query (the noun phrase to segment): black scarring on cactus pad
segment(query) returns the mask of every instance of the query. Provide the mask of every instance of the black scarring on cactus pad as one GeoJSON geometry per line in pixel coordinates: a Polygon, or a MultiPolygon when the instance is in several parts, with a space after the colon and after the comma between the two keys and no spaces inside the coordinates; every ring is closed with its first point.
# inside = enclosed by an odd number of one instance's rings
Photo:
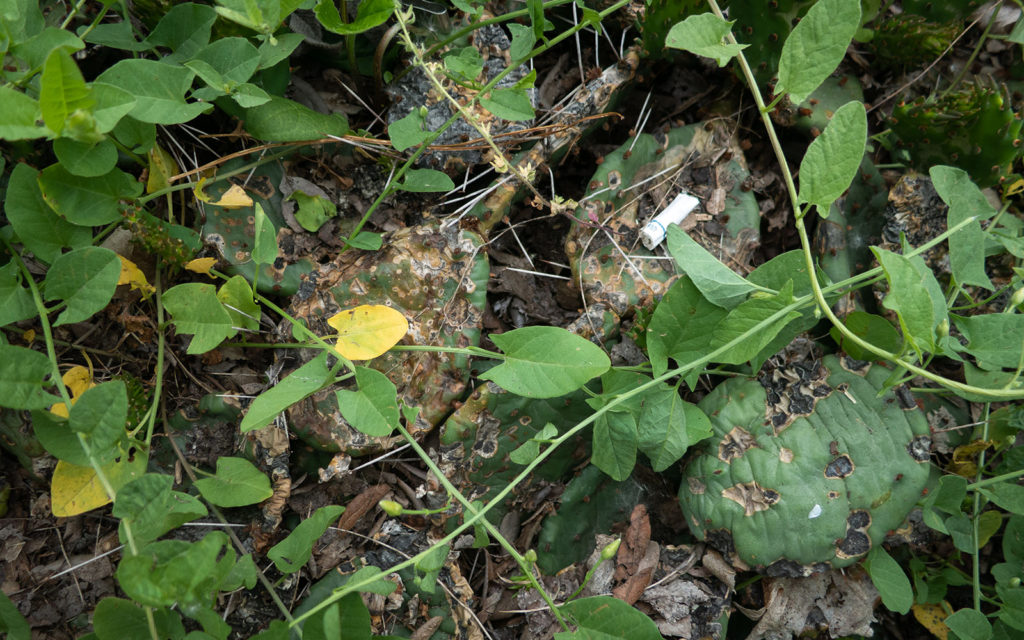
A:
{"type": "Polygon", "coordinates": [[[761,374],[759,380],[736,378],[722,383],[699,404],[711,419],[714,430],[703,451],[688,464],[678,496],[693,533],[747,565],[772,575],[808,575],[827,568],[848,566],[863,558],[890,530],[898,527],[929,485],[932,476],[928,460],[929,429],[927,419],[907,391],[878,394],[889,371],[845,358],[826,356],[818,366],[787,365],[761,374]]]}

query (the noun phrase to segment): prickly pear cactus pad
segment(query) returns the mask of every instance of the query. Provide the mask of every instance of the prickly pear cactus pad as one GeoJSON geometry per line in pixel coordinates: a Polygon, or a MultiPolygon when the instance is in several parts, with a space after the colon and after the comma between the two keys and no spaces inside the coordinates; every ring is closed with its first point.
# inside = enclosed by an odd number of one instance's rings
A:
{"type": "MultiPolygon", "coordinates": [[[[305,323],[317,335],[326,336],[335,333],[326,321],[341,309],[364,304],[385,304],[403,312],[410,325],[403,343],[463,347],[479,343],[489,270],[481,239],[475,233],[452,227],[443,229],[427,224],[398,230],[385,239],[382,251],[347,251],[315,270],[302,284],[287,312],[305,323]]],[[[469,374],[466,357],[432,352],[385,354],[369,364],[387,374],[397,388],[401,402],[421,408],[412,433],[430,431],[451,409],[451,403],[462,395],[469,374]]],[[[319,392],[290,408],[288,415],[291,430],[310,445],[326,451],[360,454],[388,447],[391,440],[371,437],[354,430],[340,415],[333,386],[319,392]]],[[[311,350],[288,350],[286,368],[296,367],[314,356],[311,350]]]]}
{"type": "Polygon", "coordinates": [[[750,175],[730,125],[719,120],[672,129],[665,135],[641,134],[604,157],[574,215],[588,224],[576,224],[567,236],[565,250],[573,270],[573,276],[589,305],[598,305],[620,317],[636,306],[647,306],[660,299],[675,278],[674,264],[645,249],[639,242],[639,232],[648,221],[662,211],[682,189],[698,198],[702,205],[685,220],[682,226],[701,244],[735,270],[746,274],[750,269],[749,261],[759,243],[760,214],[753,193],[743,190],[743,181],[750,175]],[[597,229],[593,225],[603,225],[607,230],[597,229]]]}
{"type": "Polygon", "coordinates": [[[762,372],[759,380],[734,378],[718,386],[699,405],[711,419],[715,435],[705,441],[704,450],[688,464],[679,493],[682,509],[694,533],[751,567],[776,576],[810,575],[831,566],[840,568],[857,562],[892,529],[897,528],[928,487],[931,474],[929,459],[930,435],[926,417],[907,390],[878,394],[890,371],[843,357],[827,356],[818,364],[791,364],[762,372]]]}

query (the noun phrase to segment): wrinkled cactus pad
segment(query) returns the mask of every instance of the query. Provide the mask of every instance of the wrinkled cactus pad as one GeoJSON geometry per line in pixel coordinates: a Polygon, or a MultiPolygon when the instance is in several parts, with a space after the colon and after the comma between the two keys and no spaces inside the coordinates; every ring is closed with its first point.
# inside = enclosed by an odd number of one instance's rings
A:
{"type": "MultiPolygon", "coordinates": [[[[478,387],[441,426],[439,468],[471,500],[488,501],[509,484],[522,470],[524,466],[512,462],[509,456],[513,451],[533,438],[548,424],[567,426],[585,419],[592,411],[585,401],[587,397],[581,390],[566,396],[547,399],[529,399],[509,393],[490,381],[478,387]]],[[[577,446],[566,445],[558,448],[536,471],[531,479],[520,483],[507,502],[489,512],[490,519],[498,520],[519,497],[531,493],[536,484],[532,480],[554,480],[563,476],[572,466],[581,462],[588,453],[581,437],[577,446]]],[[[438,498],[443,503],[447,498],[439,493],[438,498]]]]}
{"type": "MultiPolygon", "coordinates": [[[[484,309],[489,266],[479,235],[456,228],[441,229],[431,224],[400,229],[386,237],[381,251],[347,251],[319,267],[304,280],[287,311],[320,337],[336,333],[326,322],[340,310],[364,304],[384,304],[401,311],[410,324],[404,344],[464,347],[478,344],[484,309]]],[[[409,430],[415,434],[431,430],[451,409],[451,403],[463,394],[469,373],[466,356],[433,352],[386,353],[369,364],[388,375],[397,388],[399,399],[406,405],[421,408],[415,424],[409,430]]],[[[370,437],[355,430],[341,417],[336,398],[337,387],[329,387],[294,405],[288,412],[290,429],[308,444],[322,450],[357,455],[387,448],[393,439],[370,437]]],[[[309,349],[285,351],[286,371],[311,359],[315,354],[309,349]]]]}
{"type": "Polygon", "coordinates": [[[776,576],[808,575],[832,566],[838,568],[856,563],[891,530],[899,526],[930,484],[931,472],[929,462],[930,434],[927,419],[907,390],[899,389],[878,395],[890,371],[844,357],[827,356],[820,363],[792,364],[761,373],[759,380],[735,378],[722,383],[699,404],[711,418],[714,434],[687,467],[679,493],[682,509],[693,532],[751,567],[776,576]]]}

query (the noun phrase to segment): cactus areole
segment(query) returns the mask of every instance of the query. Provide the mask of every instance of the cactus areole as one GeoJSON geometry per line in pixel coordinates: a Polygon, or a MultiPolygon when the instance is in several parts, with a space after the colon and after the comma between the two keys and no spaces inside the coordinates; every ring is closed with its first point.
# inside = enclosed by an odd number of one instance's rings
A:
{"type": "Polygon", "coordinates": [[[679,493],[682,509],[694,534],[752,568],[777,576],[800,576],[856,563],[891,530],[898,527],[928,487],[931,475],[929,460],[930,434],[927,419],[907,390],[898,388],[878,396],[890,371],[846,358],[829,356],[810,366],[788,364],[762,374],[759,380],[735,378],[720,385],[701,402],[701,407],[711,418],[715,435],[705,442],[704,450],[688,464],[679,493]]]}

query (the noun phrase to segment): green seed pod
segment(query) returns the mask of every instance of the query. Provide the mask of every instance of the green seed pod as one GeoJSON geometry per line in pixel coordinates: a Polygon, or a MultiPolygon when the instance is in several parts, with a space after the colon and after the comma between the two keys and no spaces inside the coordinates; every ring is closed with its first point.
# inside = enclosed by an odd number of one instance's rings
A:
{"type": "Polygon", "coordinates": [[[380,500],[378,506],[391,517],[397,517],[403,514],[404,509],[402,505],[392,500],[380,500]]]}
{"type": "Polygon", "coordinates": [[[679,494],[683,511],[695,535],[752,567],[775,576],[799,576],[856,563],[891,530],[899,526],[930,483],[928,422],[908,391],[900,389],[879,395],[889,371],[857,361],[828,355],[819,366],[789,365],[761,375],[761,380],[734,378],[721,384],[699,404],[712,420],[714,435],[686,468],[679,494]]]}

